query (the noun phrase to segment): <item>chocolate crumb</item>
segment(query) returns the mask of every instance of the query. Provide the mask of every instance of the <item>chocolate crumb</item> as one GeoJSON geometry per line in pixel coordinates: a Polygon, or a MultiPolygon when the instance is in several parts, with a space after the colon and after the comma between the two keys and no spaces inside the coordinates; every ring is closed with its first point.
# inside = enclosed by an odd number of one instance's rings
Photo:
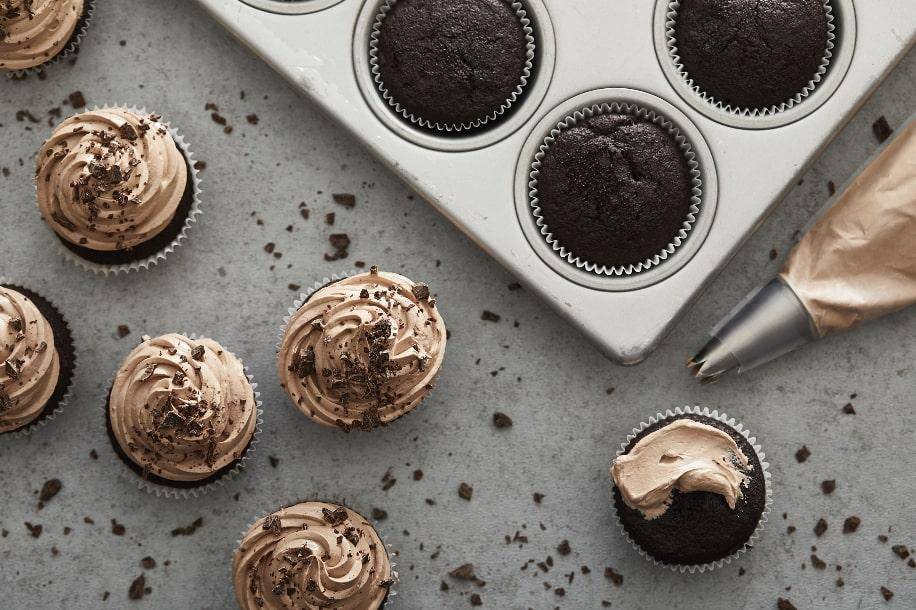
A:
{"type": "Polygon", "coordinates": [[[906,560],[910,555],[910,553],[906,546],[901,544],[892,546],[892,551],[901,559],[906,560]]]}
{"type": "Polygon", "coordinates": [[[856,516],[851,516],[846,518],[843,525],[843,533],[846,534],[855,532],[858,528],[861,522],[860,518],[856,516]]]}
{"type": "Polygon", "coordinates": [[[135,579],[134,579],[129,588],[128,597],[131,600],[138,600],[142,599],[146,591],[145,576],[142,574],[135,579]]]}
{"type": "Polygon", "coordinates": [[[39,495],[39,509],[43,507],[50,500],[59,493],[62,488],[62,482],[58,479],[54,478],[46,481],[41,488],[39,495]]]}
{"type": "Polygon", "coordinates": [[[778,256],[778,251],[774,248],[770,250],[769,255],[769,260],[775,260],[778,256]]]}
{"type": "Polygon", "coordinates": [[[821,537],[825,533],[828,528],[828,524],[824,518],[820,518],[816,524],[814,528],[814,532],[817,537],[821,537]]]}
{"type": "Polygon", "coordinates": [[[382,521],[386,519],[388,515],[386,511],[382,509],[378,508],[372,508],[372,516],[373,520],[378,521],[382,521]]]}
{"type": "Polygon", "coordinates": [[[835,491],[836,485],[836,480],[824,480],[821,484],[821,488],[822,492],[826,495],[830,495],[835,491]]]}
{"type": "Polygon", "coordinates": [[[194,534],[203,524],[203,517],[199,517],[190,524],[191,525],[176,528],[170,531],[173,537],[182,536],[190,536],[194,534]]]}
{"type": "Polygon", "coordinates": [[[802,463],[806,461],[810,457],[811,453],[809,449],[804,445],[796,452],[795,457],[798,463],[802,463]]]}
{"type": "Polygon", "coordinates": [[[475,593],[470,596],[470,605],[473,606],[482,606],[483,604],[482,599],[480,595],[476,593],[475,593]]]}
{"type": "Polygon", "coordinates": [[[253,125],[257,125],[259,121],[258,115],[253,113],[245,116],[248,123],[253,125]]]}
{"type": "Polygon", "coordinates": [[[824,570],[826,567],[826,563],[815,554],[811,554],[810,558],[812,566],[816,569],[820,570],[824,570]]]}
{"type": "Polygon", "coordinates": [[[24,524],[33,538],[37,538],[41,536],[43,528],[42,524],[33,524],[30,522],[25,522],[24,524]]]}
{"type": "Polygon", "coordinates": [[[348,516],[346,509],[339,507],[332,511],[325,508],[322,509],[322,513],[327,523],[333,527],[341,524],[347,520],[348,516]]]}
{"type": "Polygon", "coordinates": [[[336,216],[335,212],[330,212],[325,215],[325,223],[330,226],[333,226],[335,222],[336,216]]]}
{"type": "Polygon", "coordinates": [[[571,547],[569,541],[564,539],[557,547],[557,552],[562,556],[568,556],[571,552],[571,547]]]}
{"type": "Polygon", "coordinates": [[[485,321],[494,322],[499,322],[501,317],[497,314],[493,312],[488,310],[484,310],[481,314],[481,320],[485,321]]]}
{"type": "Polygon", "coordinates": [[[98,459],[98,455],[96,450],[95,449],[91,449],[89,454],[91,459],[96,460],[98,459]]]}
{"type": "Polygon", "coordinates": [[[74,91],[68,95],[68,99],[72,108],[77,109],[82,108],[86,106],[86,102],[83,93],[80,91],[74,91]]]}
{"type": "Polygon", "coordinates": [[[473,492],[473,488],[465,482],[461,482],[458,489],[458,495],[463,499],[469,501],[471,500],[473,492]]]}
{"type": "Polygon", "coordinates": [[[611,567],[606,567],[604,573],[605,577],[611,580],[611,581],[615,587],[620,587],[623,583],[623,576],[617,572],[611,567]]]}
{"type": "Polygon", "coordinates": [[[842,577],[838,577],[835,582],[836,586],[839,587],[843,587],[845,584],[844,580],[842,577]]]}
{"type": "Polygon", "coordinates": [[[879,143],[885,142],[891,135],[893,131],[889,125],[885,117],[882,115],[873,123],[872,128],[873,133],[879,143]]]}
{"type": "Polygon", "coordinates": [[[830,196],[834,195],[836,191],[836,187],[834,182],[832,181],[828,181],[827,183],[828,193],[830,196]]]}
{"type": "Polygon", "coordinates": [[[344,193],[337,193],[332,195],[333,201],[338,204],[347,208],[351,208],[355,207],[356,201],[354,194],[344,193]]]}
{"type": "Polygon", "coordinates": [[[778,610],[797,610],[796,606],[787,599],[783,598],[778,598],[777,602],[777,606],[778,610]]]}
{"type": "Polygon", "coordinates": [[[885,535],[878,535],[877,538],[879,542],[883,543],[887,543],[888,539],[889,538],[885,535]]]}
{"type": "Polygon", "coordinates": [[[289,285],[288,283],[288,289],[294,291],[299,291],[301,287],[299,284],[290,283],[289,285]]]}
{"type": "Polygon", "coordinates": [[[493,423],[496,428],[507,428],[512,426],[513,424],[511,417],[504,413],[500,412],[496,412],[493,416],[493,423]]]}
{"type": "Polygon", "coordinates": [[[130,331],[129,326],[121,324],[123,325],[118,325],[117,330],[117,334],[119,338],[123,338],[129,335],[130,331]]]}
{"type": "Polygon", "coordinates": [[[271,466],[275,468],[278,466],[280,459],[274,456],[268,456],[269,461],[271,466]]]}
{"type": "Polygon", "coordinates": [[[205,170],[207,166],[206,162],[201,160],[197,160],[193,165],[193,168],[196,170],[201,171],[205,170]]]}
{"type": "Polygon", "coordinates": [[[204,360],[205,351],[205,347],[202,345],[197,345],[192,349],[191,353],[191,357],[195,360],[200,361],[204,360]]]}
{"type": "Polygon", "coordinates": [[[485,585],[485,582],[476,576],[474,567],[472,563],[465,563],[449,572],[450,576],[456,579],[461,580],[471,581],[481,587],[485,585]]]}
{"type": "Polygon", "coordinates": [[[269,243],[265,244],[263,248],[266,253],[271,254],[274,252],[276,245],[272,242],[267,242],[269,243]]]}
{"type": "Polygon", "coordinates": [[[441,581],[440,584],[440,591],[447,591],[449,590],[449,586],[448,585],[445,581],[441,581]]]}
{"type": "Polygon", "coordinates": [[[118,523],[116,519],[111,519],[111,531],[113,535],[118,536],[123,536],[126,532],[126,527],[122,524],[118,523]]]}
{"type": "Polygon", "coordinates": [[[850,403],[846,403],[842,408],[842,412],[845,414],[853,415],[857,413],[856,412],[852,404],[850,403]]]}
{"type": "Polygon", "coordinates": [[[155,561],[152,557],[148,556],[141,559],[141,566],[145,569],[149,570],[155,568],[157,563],[155,561]]]}
{"type": "Polygon", "coordinates": [[[424,474],[422,470],[418,469],[413,472],[413,478],[415,481],[419,481],[423,479],[424,474]]]}
{"type": "Polygon", "coordinates": [[[428,300],[430,297],[430,291],[428,285],[424,283],[417,283],[412,286],[411,290],[414,296],[419,300],[428,300]]]}
{"type": "Polygon", "coordinates": [[[894,594],[892,591],[887,588],[883,586],[880,589],[882,595],[885,600],[885,601],[889,601],[893,598],[894,594]]]}

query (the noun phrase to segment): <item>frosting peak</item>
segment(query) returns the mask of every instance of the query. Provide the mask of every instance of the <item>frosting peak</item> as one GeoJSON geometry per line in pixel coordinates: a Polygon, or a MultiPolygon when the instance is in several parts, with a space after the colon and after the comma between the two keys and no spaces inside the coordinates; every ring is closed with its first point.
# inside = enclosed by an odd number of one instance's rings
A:
{"type": "Polygon", "coordinates": [[[748,460],[729,434],[712,426],[687,419],[679,419],[643,437],[628,452],[617,457],[611,469],[611,475],[626,505],[642,512],[646,519],[654,519],[665,513],[671,501],[674,489],[682,492],[705,491],[721,495],[732,510],[742,496],[741,486],[746,480],[745,472],[750,468],[748,460]]]}
{"type": "Polygon", "coordinates": [[[54,57],[63,50],[72,36],[84,12],[84,0],[1,0],[0,5],[0,71],[10,71],[23,70],[41,65],[54,57]]]}

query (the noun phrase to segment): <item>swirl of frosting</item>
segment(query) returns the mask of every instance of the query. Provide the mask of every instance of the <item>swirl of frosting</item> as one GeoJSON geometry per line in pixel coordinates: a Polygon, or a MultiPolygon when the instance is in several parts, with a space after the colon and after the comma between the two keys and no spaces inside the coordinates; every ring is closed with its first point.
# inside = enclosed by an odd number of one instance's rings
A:
{"type": "Polygon", "coordinates": [[[446,341],[446,328],[427,286],[394,273],[380,272],[374,266],[369,272],[342,279],[319,289],[291,316],[278,353],[277,365],[281,383],[299,410],[320,424],[339,427],[347,431],[357,427],[366,430],[389,423],[415,408],[432,389],[443,361],[446,341]]]}
{"type": "Polygon", "coordinates": [[[111,389],[108,412],[112,432],[123,452],[144,471],[171,481],[197,481],[207,478],[241,458],[254,435],[257,423],[257,410],[253,391],[239,359],[212,340],[203,338],[195,340],[173,333],[151,339],[147,337],[132,351],[117,373],[111,389]]]}
{"type": "Polygon", "coordinates": [[[0,70],[12,71],[28,69],[45,63],[63,50],[72,36],[84,12],[84,0],[0,0],[0,70]]]}
{"type": "Polygon", "coordinates": [[[158,115],[138,116],[129,110],[110,108],[77,114],[61,123],[41,148],[37,157],[37,200],[42,217],[60,237],[75,245],[98,251],[111,251],[129,249],[154,237],[170,224],[182,199],[188,178],[185,159],[158,115]]]}
{"type": "Polygon", "coordinates": [[[330,608],[337,610],[374,610],[381,607],[397,575],[393,572],[387,551],[374,527],[361,515],[342,506],[321,502],[305,502],[280,510],[257,521],[244,536],[233,558],[233,576],[237,602],[243,610],[265,609],[270,610],[290,609],[303,610],[330,608]]]}
{"type": "Polygon", "coordinates": [[[56,387],[60,371],[59,358],[51,326],[32,301],[17,291],[0,286],[0,364],[0,432],[8,432],[22,427],[39,417],[56,387]]]}
{"type": "Polygon", "coordinates": [[[665,513],[672,500],[672,493],[676,489],[682,492],[704,491],[716,493],[724,497],[729,507],[734,509],[737,501],[742,495],[741,485],[746,481],[746,475],[740,471],[748,471],[750,467],[747,458],[730,435],[714,427],[688,419],[678,419],[640,439],[628,452],[617,457],[610,472],[626,505],[641,512],[646,519],[654,519],[665,513]]]}

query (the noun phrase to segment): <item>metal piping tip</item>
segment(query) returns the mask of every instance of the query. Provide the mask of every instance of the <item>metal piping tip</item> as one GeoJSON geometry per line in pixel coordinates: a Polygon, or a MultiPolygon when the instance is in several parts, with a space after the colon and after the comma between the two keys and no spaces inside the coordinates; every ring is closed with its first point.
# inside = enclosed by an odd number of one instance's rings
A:
{"type": "Polygon", "coordinates": [[[719,380],[722,376],[739,367],[739,363],[733,354],[722,343],[718,338],[712,337],[698,353],[687,361],[687,366],[698,381],[704,385],[713,383],[719,380]]]}

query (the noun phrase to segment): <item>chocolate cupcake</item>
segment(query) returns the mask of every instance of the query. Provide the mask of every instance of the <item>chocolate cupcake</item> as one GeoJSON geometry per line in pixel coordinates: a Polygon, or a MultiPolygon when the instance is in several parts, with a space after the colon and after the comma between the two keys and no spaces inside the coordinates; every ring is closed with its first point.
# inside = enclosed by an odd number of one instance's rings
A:
{"type": "Polygon", "coordinates": [[[108,432],[115,453],[137,476],[138,485],[148,491],[175,497],[181,495],[174,491],[200,489],[240,469],[258,430],[259,407],[253,385],[238,358],[213,340],[172,333],[154,338],[144,337],[119,369],[108,394],[105,412],[108,432]]]}
{"type": "Polygon", "coordinates": [[[339,505],[323,502],[304,502],[275,511],[255,522],[244,535],[233,557],[233,578],[237,603],[242,610],[264,610],[333,608],[337,610],[376,610],[385,606],[397,577],[385,545],[373,525],[357,512],[339,505]]]}
{"type": "Polygon", "coordinates": [[[615,103],[590,106],[579,111],[558,124],[545,139],[533,161],[529,184],[529,202],[541,233],[554,250],[572,264],[598,274],[619,276],[639,272],[661,263],[685,240],[699,212],[700,184],[698,167],[689,144],[671,123],[654,113],[628,104],[615,103]]]}
{"type": "Polygon", "coordinates": [[[619,523],[627,537],[640,552],[657,563],[685,571],[713,569],[750,548],[768,511],[770,484],[765,456],[741,425],[714,411],[687,408],[657,416],[634,431],[620,451],[611,468],[614,502],[619,523]]]}
{"type": "Polygon", "coordinates": [[[0,434],[27,433],[50,420],[65,406],[73,377],[76,361],[74,346],[69,327],[61,314],[51,302],[28,288],[0,280],[0,385],[0,434]]]}
{"type": "Polygon", "coordinates": [[[92,0],[3,0],[0,4],[0,71],[15,76],[21,76],[32,70],[40,69],[52,62],[76,53],[81,38],[85,33],[92,11],[92,0]]]}
{"type": "Polygon", "coordinates": [[[370,271],[330,282],[296,301],[284,328],[277,356],[277,368],[282,386],[300,411],[318,424],[348,431],[355,429],[368,430],[389,424],[414,409],[433,390],[445,355],[446,328],[435,301],[427,286],[395,273],[380,272],[373,266],[370,271]]]}
{"type": "Polygon", "coordinates": [[[103,273],[134,270],[156,264],[177,246],[199,212],[199,180],[190,154],[182,138],[161,121],[161,116],[123,108],[104,108],[75,115],[61,123],[41,148],[37,157],[37,202],[43,220],[51,227],[73,261],[90,270],[103,273]]]}
{"type": "Polygon", "coordinates": [[[732,111],[742,112],[759,111],[775,112],[799,102],[810,93],[826,72],[832,53],[834,34],[833,18],[829,0],[681,0],[671,3],[671,18],[669,22],[669,51],[679,70],[695,91],[713,103],[732,111]]]}
{"type": "Polygon", "coordinates": [[[532,74],[535,51],[535,38],[522,2],[507,0],[383,0],[370,37],[370,67],[379,92],[396,112],[415,124],[429,129],[448,132],[466,131],[496,120],[508,110],[522,94],[532,74]]]}

